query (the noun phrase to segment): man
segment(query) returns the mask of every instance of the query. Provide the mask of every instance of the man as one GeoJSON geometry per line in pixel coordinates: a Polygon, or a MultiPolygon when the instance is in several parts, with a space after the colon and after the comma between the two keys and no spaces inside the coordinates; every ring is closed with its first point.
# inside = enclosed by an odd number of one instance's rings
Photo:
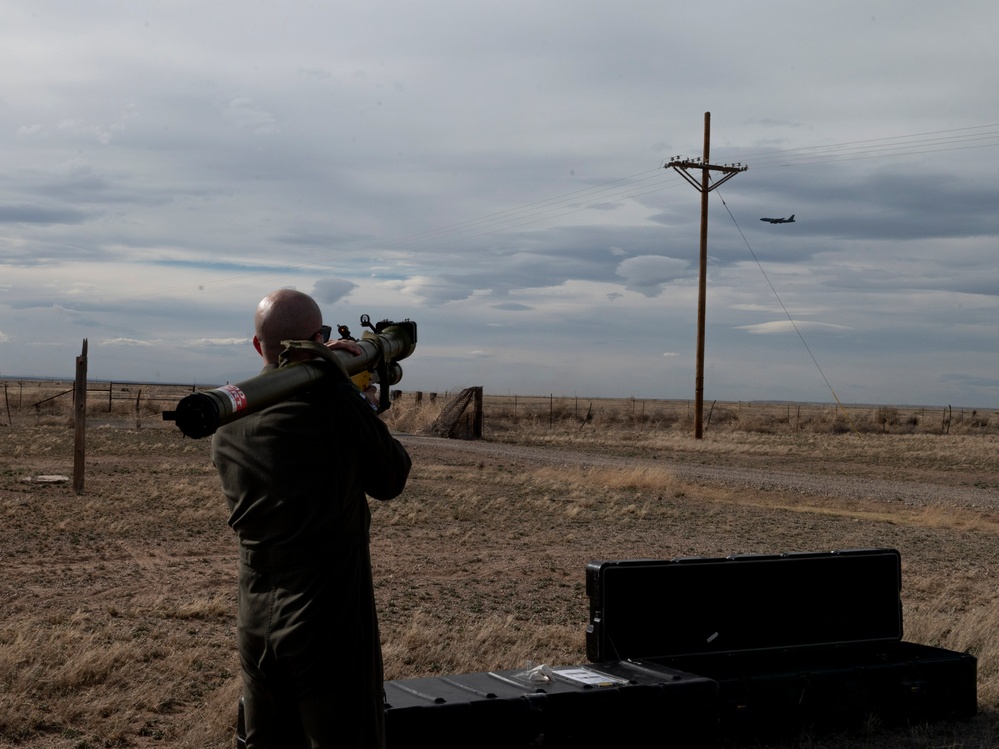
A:
{"type": "MultiPolygon", "coordinates": [[[[238,537],[240,554],[237,634],[243,681],[246,741],[250,749],[269,747],[383,747],[384,708],[381,654],[368,548],[369,510],[365,494],[383,501],[399,496],[405,485],[411,464],[405,449],[390,434],[365,397],[330,363],[331,372],[305,392],[219,428],[213,438],[212,453],[230,509],[229,523],[238,537]]],[[[268,369],[276,367],[285,340],[325,340],[321,311],[315,301],[304,293],[284,288],[265,297],[257,307],[253,343],[268,369]]],[[[356,342],[338,341],[327,346],[360,354],[356,342]]],[[[296,349],[294,358],[312,355],[296,349]]]]}

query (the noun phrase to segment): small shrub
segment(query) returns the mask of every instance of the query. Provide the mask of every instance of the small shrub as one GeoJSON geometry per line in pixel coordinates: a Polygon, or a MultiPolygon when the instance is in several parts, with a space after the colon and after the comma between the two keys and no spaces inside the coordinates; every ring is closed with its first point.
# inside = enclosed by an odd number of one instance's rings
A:
{"type": "Polygon", "coordinates": [[[899,421],[899,413],[896,408],[883,406],[878,408],[875,417],[875,422],[881,425],[886,432],[888,427],[897,425],[899,421]]]}

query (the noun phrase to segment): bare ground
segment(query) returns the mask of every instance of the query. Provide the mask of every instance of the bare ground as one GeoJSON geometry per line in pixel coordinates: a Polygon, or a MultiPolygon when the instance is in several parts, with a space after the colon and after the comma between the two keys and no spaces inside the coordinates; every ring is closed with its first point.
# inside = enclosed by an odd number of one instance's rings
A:
{"type": "MultiPolygon", "coordinates": [[[[995,622],[999,491],[995,472],[971,466],[962,471],[920,462],[874,462],[759,452],[727,454],[700,447],[665,450],[451,441],[403,435],[415,466],[410,486],[402,499],[373,506],[372,548],[388,678],[520,667],[528,660],[556,665],[583,663],[587,604],[583,574],[589,560],[894,547],[903,552],[907,640],[979,652],[981,716],[969,723],[832,739],[802,738],[801,747],[910,746],[971,747],[996,745],[997,660],[976,630],[977,621],[995,622]],[[634,469],[652,471],[653,478],[627,478],[634,469]]],[[[167,429],[94,429],[88,437],[87,484],[80,496],[63,484],[28,483],[25,478],[71,472],[72,443],[66,429],[31,427],[0,431],[0,551],[0,746],[60,747],[141,746],[231,747],[238,669],[232,647],[235,591],[235,548],[204,441],[190,441],[167,429]]]]}

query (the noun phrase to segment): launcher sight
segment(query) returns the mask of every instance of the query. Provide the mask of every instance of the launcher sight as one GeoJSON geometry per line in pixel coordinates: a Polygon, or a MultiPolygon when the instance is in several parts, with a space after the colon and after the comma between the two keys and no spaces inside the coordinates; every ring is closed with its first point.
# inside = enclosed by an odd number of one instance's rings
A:
{"type": "MultiPolygon", "coordinates": [[[[315,382],[338,374],[320,359],[283,364],[242,382],[188,395],[178,403],[176,410],[163,412],[163,419],[175,422],[186,436],[200,438],[213,434],[219,427],[291,397],[315,382]]],[[[360,322],[366,329],[359,340],[351,338],[346,326],[339,326],[341,337],[355,340],[362,353],[356,357],[344,351],[322,350],[323,358],[332,360],[340,371],[363,389],[369,384],[381,384],[379,411],[389,409],[389,388],[402,379],[402,369],[398,362],[414,353],[417,340],[417,324],[413,321],[395,322],[384,320],[372,326],[368,315],[363,315],[360,322]]],[[[284,342],[288,348],[308,348],[300,342],[284,342]]]]}

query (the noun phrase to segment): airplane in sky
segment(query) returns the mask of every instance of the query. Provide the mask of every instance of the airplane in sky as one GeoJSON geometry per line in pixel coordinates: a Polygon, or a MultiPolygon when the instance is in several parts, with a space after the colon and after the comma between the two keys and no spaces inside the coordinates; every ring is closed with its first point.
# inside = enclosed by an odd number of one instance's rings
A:
{"type": "Polygon", "coordinates": [[[795,221],[795,215],[793,214],[788,218],[761,218],[760,220],[773,224],[794,223],[795,221]]]}

